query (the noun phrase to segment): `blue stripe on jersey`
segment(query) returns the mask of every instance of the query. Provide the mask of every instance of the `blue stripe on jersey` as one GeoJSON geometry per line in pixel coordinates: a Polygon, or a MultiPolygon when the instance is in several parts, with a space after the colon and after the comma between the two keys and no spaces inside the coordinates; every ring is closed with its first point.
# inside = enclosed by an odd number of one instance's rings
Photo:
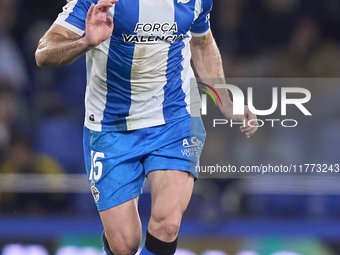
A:
{"type": "Polygon", "coordinates": [[[182,89],[182,82],[181,71],[183,70],[183,66],[181,65],[182,59],[183,61],[182,50],[185,44],[181,41],[175,41],[170,47],[169,51],[166,77],[167,79],[167,83],[164,87],[164,92],[163,113],[165,122],[174,118],[188,114],[186,107],[185,98],[185,94],[182,89]]]}
{"type": "Polygon", "coordinates": [[[121,33],[126,30],[130,31],[134,31],[135,25],[138,21],[139,17],[139,4],[129,4],[130,1],[120,1],[115,5],[114,20],[114,32],[112,36],[108,55],[107,68],[107,97],[106,108],[104,112],[103,120],[101,122],[103,131],[110,131],[114,125],[117,130],[127,130],[127,127],[125,117],[129,116],[129,111],[131,103],[131,81],[125,77],[130,77],[135,44],[125,43],[120,43],[121,39],[121,33]],[[129,13],[125,11],[129,9],[129,13]]]}
{"type": "Polygon", "coordinates": [[[191,26],[193,22],[195,14],[194,12],[195,8],[195,2],[197,1],[189,1],[189,2],[185,4],[181,3],[176,3],[179,1],[178,0],[174,3],[175,5],[175,20],[178,24],[179,26],[178,31],[179,29],[178,34],[186,34],[191,28],[191,26]]]}
{"type": "Polygon", "coordinates": [[[82,30],[85,30],[85,21],[87,16],[87,12],[90,7],[92,3],[96,3],[99,1],[97,0],[78,0],[73,9],[73,10],[66,19],[65,21],[69,23],[82,30]]]}
{"type": "MultiPolygon", "coordinates": [[[[182,89],[182,80],[181,73],[183,69],[182,63],[183,59],[182,51],[185,46],[184,42],[182,40],[173,42],[169,49],[168,57],[167,72],[166,77],[168,82],[164,87],[164,96],[163,111],[165,123],[166,122],[176,117],[187,115],[189,113],[186,109],[185,94],[182,89]]],[[[175,10],[175,16],[174,21],[179,25],[177,34],[185,34],[191,27],[184,27],[180,24],[185,24],[190,25],[194,18],[194,13],[195,1],[191,1],[185,5],[184,5],[176,0],[174,0],[175,10]]]]}
{"type": "Polygon", "coordinates": [[[191,31],[194,33],[201,33],[205,32],[210,28],[209,19],[209,15],[212,8],[213,2],[212,0],[202,0],[202,11],[198,18],[196,19],[191,28],[191,31]]]}

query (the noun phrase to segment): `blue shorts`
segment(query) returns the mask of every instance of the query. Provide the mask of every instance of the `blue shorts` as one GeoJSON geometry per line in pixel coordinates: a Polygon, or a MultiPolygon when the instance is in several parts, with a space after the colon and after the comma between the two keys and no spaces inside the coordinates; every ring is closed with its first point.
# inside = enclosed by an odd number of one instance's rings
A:
{"type": "Polygon", "coordinates": [[[203,146],[206,135],[201,118],[197,117],[185,117],[163,125],[135,130],[129,131],[123,131],[101,132],[93,131],[85,127],[83,136],[85,163],[91,191],[99,212],[116,206],[139,196],[142,192],[145,177],[150,172],[156,170],[176,170],[185,171],[193,174],[196,179],[198,177],[195,168],[199,163],[199,159],[203,146]]]}

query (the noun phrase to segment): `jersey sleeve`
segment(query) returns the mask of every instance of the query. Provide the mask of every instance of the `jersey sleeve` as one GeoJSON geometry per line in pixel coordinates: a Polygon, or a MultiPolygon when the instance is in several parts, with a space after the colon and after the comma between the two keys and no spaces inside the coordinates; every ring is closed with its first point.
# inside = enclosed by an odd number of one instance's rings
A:
{"type": "Polygon", "coordinates": [[[196,0],[195,12],[197,12],[195,19],[192,26],[191,27],[191,32],[192,36],[197,37],[204,36],[208,34],[210,30],[210,14],[212,7],[213,1],[211,0],[196,0]]]}
{"type": "Polygon", "coordinates": [[[63,7],[63,10],[58,16],[54,23],[62,26],[81,36],[83,36],[85,32],[85,22],[88,10],[90,7],[92,3],[96,3],[98,1],[82,0],[67,0],[67,4],[63,7]]]}

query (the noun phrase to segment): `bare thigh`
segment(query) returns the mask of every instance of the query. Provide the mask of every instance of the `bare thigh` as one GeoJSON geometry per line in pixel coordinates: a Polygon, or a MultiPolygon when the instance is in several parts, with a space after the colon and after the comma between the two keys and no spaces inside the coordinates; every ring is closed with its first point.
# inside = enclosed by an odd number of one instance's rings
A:
{"type": "Polygon", "coordinates": [[[111,249],[114,254],[130,254],[137,250],[141,240],[142,236],[142,232],[141,223],[138,211],[138,197],[128,201],[115,207],[100,212],[100,216],[103,224],[107,239],[108,239],[111,249]]]}
{"type": "Polygon", "coordinates": [[[187,207],[191,197],[194,183],[194,180],[188,172],[172,170],[159,170],[157,171],[153,171],[148,174],[148,179],[150,183],[152,203],[150,220],[148,226],[148,230],[150,234],[165,242],[172,242],[177,238],[178,232],[183,214],[187,207]]]}

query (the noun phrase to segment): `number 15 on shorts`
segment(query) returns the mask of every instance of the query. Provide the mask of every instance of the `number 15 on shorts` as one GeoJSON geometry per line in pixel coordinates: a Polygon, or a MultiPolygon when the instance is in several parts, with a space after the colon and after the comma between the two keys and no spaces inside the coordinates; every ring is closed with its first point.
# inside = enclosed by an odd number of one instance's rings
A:
{"type": "Polygon", "coordinates": [[[101,178],[103,171],[103,166],[101,162],[98,160],[101,158],[105,158],[105,157],[104,153],[91,151],[91,168],[89,176],[89,180],[95,179],[93,180],[97,181],[101,178]]]}

